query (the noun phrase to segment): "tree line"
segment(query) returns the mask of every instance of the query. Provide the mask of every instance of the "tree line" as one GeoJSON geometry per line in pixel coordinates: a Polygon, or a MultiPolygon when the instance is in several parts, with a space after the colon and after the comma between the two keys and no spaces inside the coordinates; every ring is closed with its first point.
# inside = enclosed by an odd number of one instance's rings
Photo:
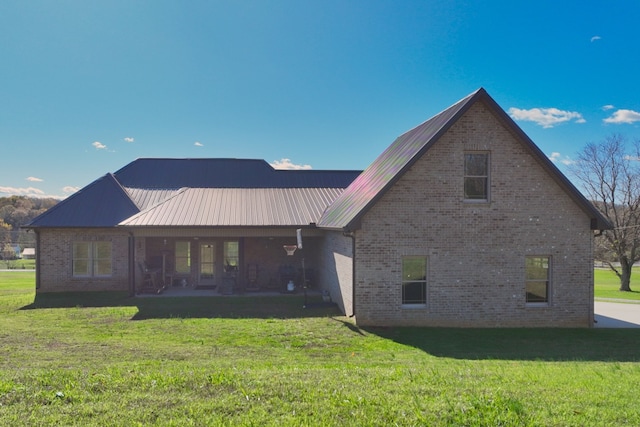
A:
{"type": "Polygon", "coordinates": [[[58,203],[58,199],[48,198],[37,198],[21,196],[0,197],[0,258],[5,259],[11,258],[15,256],[15,248],[35,247],[35,239],[33,233],[28,233],[20,228],[27,224],[33,219],[58,203]]]}

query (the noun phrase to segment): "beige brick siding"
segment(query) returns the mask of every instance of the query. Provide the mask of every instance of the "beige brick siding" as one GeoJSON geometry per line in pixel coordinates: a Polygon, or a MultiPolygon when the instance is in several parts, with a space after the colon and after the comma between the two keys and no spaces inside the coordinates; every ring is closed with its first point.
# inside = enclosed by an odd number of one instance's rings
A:
{"type": "Polygon", "coordinates": [[[327,231],[321,247],[318,264],[320,267],[318,273],[318,281],[322,290],[329,291],[332,301],[336,302],[343,313],[350,317],[353,313],[353,244],[351,238],[343,235],[341,232],[327,231]]]}
{"type": "Polygon", "coordinates": [[[39,231],[38,264],[38,274],[39,286],[36,292],[91,291],[125,291],[129,290],[128,271],[129,235],[121,230],[107,229],[45,229],[39,231]],[[73,243],[77,241],[98,241],[104,240],[112,242],[112,273],[111,277],[94,278],[90,277],[73,277],[72,270],[72,251],[73,243]]]}
{"type": "Polygon", "coordinates": [[[593,233],[590,229],[590,219],[541,167],[523,145],[479,101],[422,157],[418,160],[363,218],[361,229],[356,232],[356,318],[359,325],[395,325],[513,327],[591,327],[593,320],[593,276],[592,249],[593,233]],[[469,203],[463,201],[463,170],[465,150],[487,150],[490,154],[490,203],[469,203]],[[552,257],[550,300],[547,306],[532,306],[525,303],[524,265],[527,254],[552,257]],[[403,306],[401,302],[401,258],[408,255],[427,256],[427,306],[403,306]]]}

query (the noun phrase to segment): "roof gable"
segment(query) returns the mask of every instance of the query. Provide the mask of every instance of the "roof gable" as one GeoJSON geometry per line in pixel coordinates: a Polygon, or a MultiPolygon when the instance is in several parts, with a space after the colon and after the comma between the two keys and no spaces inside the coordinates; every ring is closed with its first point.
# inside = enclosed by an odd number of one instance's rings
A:
{"type": "Polygon", "coordinates": [[[475,103],[479,101],[484,102],[487,106],[510,131],[528,148],[539,163],[592,220],[592,229],[604,229],[611,228],[611,224],[603,216],[557,168],[491,97],[481,88],[450,107],[397,138],[342,194],[325,212],[317,224],[321,228],[351,230],[359,228],[359,222],[362,217],[397,180],[449,129],[475,103]]]}
{"type": "Polygon", "coordinates": [[[51,227],[110,227],[115,226],[121,221],[140,211],[112,174],[107,174],[82,189],[37,217],[24,227],[28,228],[51,227]]]}
{"type": "Polygon", "coordinates": [[[325,211],[317,226],[329,228],[348,229],[356,228],[357,221],[402,175],[457,119],[461,115],[469,108],[475,98],[485,90],[480,89],[416,127],[399,136],[369,167],[365,169],[330,207],[325,211]]]}

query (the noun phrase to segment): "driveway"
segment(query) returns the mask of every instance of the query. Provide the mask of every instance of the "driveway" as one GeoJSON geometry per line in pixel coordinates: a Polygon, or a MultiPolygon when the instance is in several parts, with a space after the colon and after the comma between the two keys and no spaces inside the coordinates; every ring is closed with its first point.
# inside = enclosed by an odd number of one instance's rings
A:
{"type": "Polygon", "coordinates": [[[595,319],[597,323],[595,325],[596,328],[640,328],[640,303],[623,303],[614,301],[596,300],[594,306],[595,319]]]}

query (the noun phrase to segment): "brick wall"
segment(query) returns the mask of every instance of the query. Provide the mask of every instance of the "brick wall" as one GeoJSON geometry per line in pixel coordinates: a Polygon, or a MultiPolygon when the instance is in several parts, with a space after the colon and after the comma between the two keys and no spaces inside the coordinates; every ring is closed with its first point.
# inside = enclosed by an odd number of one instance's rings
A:
{"type": "Polygon", "coordinates": [[[593,293],[592,234],[589,218],[552,179],[529,153],[480,101],[474,105],[381,199],[363,218],[361,229],[356,232],[356,320],[360,325],[397,325],[512,327],[535,326],[590,327],[593,321],[593,293]],[[469,203],[463,201],[463,170],[465,150],[486,150],[490,152],[490,203],[469,203]],[[401,258],[410,255],[426,256],[428,260],[427,283],[427,304],[423,306],[403,306],[401,300],[401,258]],[[552,257],[550,301],[545,307],[525,304],[525,258],[528,254],[552,257]]]}
{"type": "Polygon", "coordinates": [[[352,300],[353,288],[353,247],[352,238],[343,235],[341,232],[327,231],[322,243],[319,253],[319,258],[318,281],[321,289],[329,291],[332,301],[336,302],[340,308],[348,317],[353,314],[352,300]]]}
{"type": "Polygon", "coordinates": [[[128,257],[128,233],[111,229],[45,229],[39,231],[40,239],[37,256],[39,261],[38,269],[39,285],[37,292],[90,291],[127,291],[129,286],[128,279],[128,270],[129,266],[128,257]],[[94,278],[90,277],[73,277],[72,270],[72,249],[74,241],[97,241],[104,240],[112,242],[112,273],[111,277],[94,278]]]}

